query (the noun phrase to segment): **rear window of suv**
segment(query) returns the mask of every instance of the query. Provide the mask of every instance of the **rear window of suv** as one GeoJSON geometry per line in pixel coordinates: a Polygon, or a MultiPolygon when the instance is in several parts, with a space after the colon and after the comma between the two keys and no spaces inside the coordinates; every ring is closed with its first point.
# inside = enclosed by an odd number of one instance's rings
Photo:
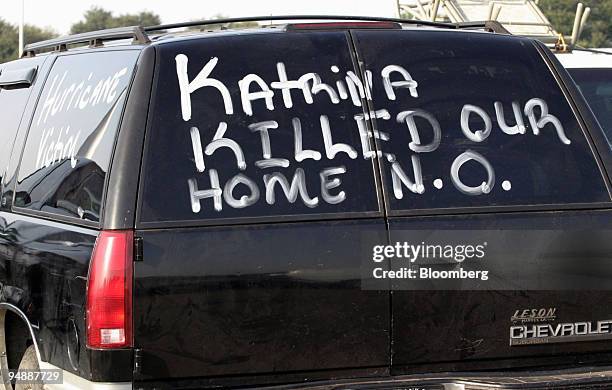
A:
{"type": "Polygon", "coordinates": [[[445,209],[472,207],[594,203],[610,201],[603,177],[584,134],[560,88],[531,40],[482,33],[399,30],[369,30],[345,32],[288,32],[215,35],[160,43],[141,185],[139,220],[142,224],[220,223],[224,220],[293,216],[319,218],[380,212],[379,199],[384,190],[390,211],[445,209]],[[378,190],[378,168],[382,174],[382,191],[378,190]],[[352,38],[357,53],[352,54],[352,38]]]}
{"type": "Polygon", "coordinates": [[[105,179],[112,155],[116,133],[119,127],[132,74],[139,52],[134,50],[122,50],[61,56],[57,58],[47,79],[32,120],[20,165],[14,206],[31,210],[96,222],[100,220],[105,179]]]}

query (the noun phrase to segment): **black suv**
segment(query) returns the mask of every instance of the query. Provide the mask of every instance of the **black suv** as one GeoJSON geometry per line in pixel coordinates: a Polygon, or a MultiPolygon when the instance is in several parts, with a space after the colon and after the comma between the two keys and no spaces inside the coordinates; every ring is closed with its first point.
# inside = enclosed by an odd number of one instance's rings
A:
{"type": "Polygon", "coordinates": [[[353,18],[308,21],[303,18],[293,23],[236,31],[170,32],[196,23],[95,32],[29,45],[19,60],[0,65],[0,360],[3,384],[27,381],[14,370],[62,369],[62,384],[47,383],[48,388],[114,389],[131,388],[198,388],[210,386],[407,386],[411,384],[458,389],[471,381],[510,387],[590,383],[607,379],[605,367],[612,357],[612,291],[610,144],[565,70],[541,42],[475,26],[353,18]],[[504,249],[492,254],[521,269],[535,270],[536,285],[486,285],[483,278],[449,288],[397,288],[389,258],[370,271],[373,248],[392,246],[413,232],[424,243],[441,230],[467,233],[476,242],[494,234],[504,249]],[[580,283],[546,284],[561,271],[578,277],[580,283]]]}

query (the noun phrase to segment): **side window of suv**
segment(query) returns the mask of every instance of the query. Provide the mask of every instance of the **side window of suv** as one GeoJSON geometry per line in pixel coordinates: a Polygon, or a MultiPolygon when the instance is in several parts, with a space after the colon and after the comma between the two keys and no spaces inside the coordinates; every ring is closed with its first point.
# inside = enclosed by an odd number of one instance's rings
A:
{"type": "Polygon", "coordinates": [[[373,160],[361,158],[362,141],[353,116],[362,114],[361,102],[363,87],[353,68],[347,33],[342,32],[289,33],[264,33],[248,35],[231,35],[159,45],[159,59],[145,159],[140,218],[141,223],[193,222],[294,215],[303,216],[379,212],[373,160]]]}
{"type": "MultiPolygon", "coordinates": [[[[8,85],[0,88],[0,120],[0,183],[4,184],[5,177],[8,167],[11,154],[17,134],[32,87],[26,86],[13,87],[8,85]]],[[[25,71],[32,71],[36,72],[37,66],[42,62],[38,59],[24,59],[16,62],[0,65],[0,75],[11,72],[18,73],[25,71]]]]}
{"type": "Polygon", "coordinates": [[[391,211],[492,206],[541,205],[610,202],[603,177],[581,127],[556,81],[532,42],[526,39],[468,32],[459,33],[434,31],[428,34],[412,31],[360,31],[355,34],[357,49],[366,70],[374,75],[372,90],[374,116],[379,134],[377,141],[383,154],[382,171],[391,211]]]}
{"type": "Polygon", "coordinates": [[[586,100],[600,124],[608,141],[608,144],[612,151],[612,68],[567,68],[568,71],[580,89],[586,100]]]}
{"type": "Polygon", "coordinates": [[[20,166],[14,206],[91,221],[99,221],[106,173],[109,167],[116,133],[119,125],[133,69],[138,55],[138,51],[107,51],[103,52],[62,56],[58,57],[46,81],[30,127],[20,166]]]}

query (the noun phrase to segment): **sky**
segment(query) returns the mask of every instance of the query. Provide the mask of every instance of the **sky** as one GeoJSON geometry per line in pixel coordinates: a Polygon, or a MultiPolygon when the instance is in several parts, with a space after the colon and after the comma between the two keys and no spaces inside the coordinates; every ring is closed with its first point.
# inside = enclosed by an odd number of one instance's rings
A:
{"type": "Polygon", "coordinates": [[[117,14],[134,13],[146,10],[154,12],[160,15],[163,23],[170,23],[208,18],[220,14],[230,17],[271,15],[310,14],[381,16],[395,17],[396,0],[250,0],[124,0],[0,0],[2,4],[0,11],[0,17],[15,25],[19,23],[21,12],[21,2],[25,1],[25,22],[43,27],[50,27],[60,34],[68,33],[72,24],[82,19],[84,12],[94,6],[100,6],[117,14]]]}

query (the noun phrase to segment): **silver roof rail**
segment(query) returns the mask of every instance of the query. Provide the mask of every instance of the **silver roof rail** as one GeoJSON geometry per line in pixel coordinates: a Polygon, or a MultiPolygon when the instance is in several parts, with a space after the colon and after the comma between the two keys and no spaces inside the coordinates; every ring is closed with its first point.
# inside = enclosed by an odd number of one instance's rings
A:
{"type": "Polygon", "coordinates": [[[30,57],[38,53],[45,51],[66,51],[69,44],[72,45],[87,43],[91,47],[98,47],[102,45],[104,41],[124,39],[133,39],[133,43],[145,44],[151,41],[142,27],[138,26],[129,26],[89,32],[66,36],[29,44],[25,46],[23,56],[30,57]]]}

